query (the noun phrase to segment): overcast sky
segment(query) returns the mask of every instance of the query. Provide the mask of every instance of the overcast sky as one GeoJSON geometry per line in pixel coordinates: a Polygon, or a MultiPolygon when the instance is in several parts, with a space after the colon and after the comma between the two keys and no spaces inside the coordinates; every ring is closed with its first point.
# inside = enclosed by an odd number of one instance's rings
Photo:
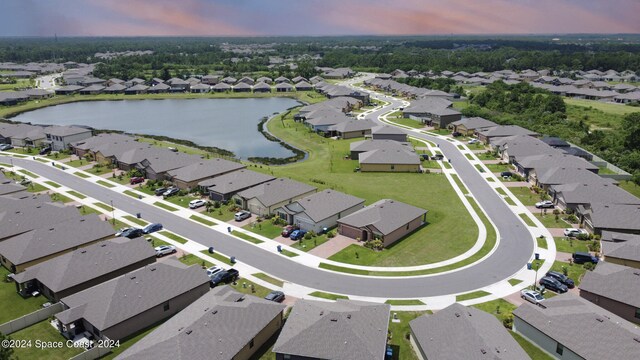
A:
{"type": "Polygon", "coordinates": [[[147,35],[249,35],[350,35],[371,34],[375,35],[432,34],[478,34],[587,33],[640,33],[640,0],[0,0],[0,36],[124,36],[147,35]]]}

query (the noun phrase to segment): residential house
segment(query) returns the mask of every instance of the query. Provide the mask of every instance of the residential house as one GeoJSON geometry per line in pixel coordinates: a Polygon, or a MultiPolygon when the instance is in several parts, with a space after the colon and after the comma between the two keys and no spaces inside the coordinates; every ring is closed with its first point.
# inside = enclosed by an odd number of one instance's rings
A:
{"type": "Polygon", "coordinates": [[[65,310],[55,315],[59,330],[66,338],[73,339],[76,335],[88,332],[95,340],[121,340],[129,336],[171,317],[182,310],[208,292],[210,279],[199,265],[187,266],[174,259],[168,259],[146,266],[64,298],[60,300],[65,310]]]}
{"type": "Polygon", "coordinates": [[[101,220],[95,213],[86,216],[78,217],[44,227],[39,227],[4,240],[0,242],[0,261],[4,267],[13,273],[20,272],[29,267],[85,246],[113,237],[114,233],[110,223],[101,220]]]}
{"type": "Polygon", "coordinates": [[[230,91],[232,90],[232,86],[226,83],[222,82],[221,82],[212,86],[211,89],[214,92],[225,92],[230,91]]]}
{"type": "Polygon", "coordinates": [[[95,84],[86,87],[78,91],[82,95],[96,95],[101,93],[105,90],[105,86],[99,84],[95,84]]]}
{"type": "Polygon", "coordinates": [[[295,82],[295,87],[296,91],[309,91],[313,90],[313,86],[309,83],[306,81],[303,80],[296,83],[295,82]]]}
{"type": "Polygon", "coordinates": [[[409,322],[410,342],[419,359],[425,360],[430,359],[448,360],[469,359],[522,360],[530,358],[511,335],[507,329],[492,315],[473,307],[466,307],[457,303],[445,308],[433,314],[426,314],[409,322]]]}
{"type": "Polygon", "coordinates": [[[426,216],[428,211],[408,204],[389,199],[383,199],[338,220],[338,232],[342,235],[363,241],[375,239],[381,240],[386,247],[408,235],[426,223],[426,216]]]}
{"type": "Polygon", "coordinates": [[[392,140],[402,142],[407,142],[407,134],[402,130],[400,128],[386,125],[379,125],[372,128],[371,130],[372,140],[392,140]]]}
{"type": "Polygon", "coordinates": [[[90,138],[73,143],[69,145],[75,155],[82,157],[87,154],[91,154],[93,155],[98,152],[102,151],[106,152],[110,156],[113,152],[109,148],[122,148],[124,147],[129,148],[141,145],[132,136],[115,133],[101,133],[90,138]]]}
{"type": "Polygon", "coordinates": [[[143,84],[139,84],[132,86],[124,90],[124,94],[127,95],[135,95],[144,94],[148,92],[149,87],[143,84]]]}
{"type": "Polygon", "coordinates": [[[411,151],[412,148],[409,143],[400,142],[393,140],[364,140],[350,143],[350,158],[353,160],[358,160],[360,154],[370,151],[375,150],[407,150],[411,151]]]}
{"type": "Polygon", "coordinates": [[[425,118],[429,118],[434,110],[438,109],[442,109],[451,107],[453,103],[451,101],[437,97],[431,97],[417,100],[411,102],[411,104],[402,110],[403,117],[408,118],[412,118],[417,120],[421,120],[425,118]]]}
{"type": "MultiPolygon", "coordinates": [[[[143,160],[136,164],[136,167],[144,174],[146,178],[154,180],[168,180],[172,178],[168,171],[176,170],[196,163],[202,162],[202,156],[170,151],[167,149],[152,147],[140,152],[145,156],[143,160]]],[[[187,174],[188,171],[184,172],[184,180],[189,182],[190,176],[199,176],[200,172],[192,167],[188,169],[193,171],[187,174]]],[[[192,181],[194,186],[198,183],[192,181]]]]}
{"type": "Polygon", "coordinates": [[[169,92],[184,92],[189,90],[191,85],[189,82],[178,78],[171,78],[164,83],[167,84],[170,86],[169,92]]]}
{"type": "Polygon", "coordinates": [[[363,208],[364,200],[351,195],[328,189],[321,191],[285,205],[275,210],[277,215],[291,225],[296,225],[301,229],[318,233],[322,231],[336,226],[338,220],[363,208]]]}
{"type": "Polygon", "coordinates": [[[221,79],[221,82],[231,85],[237,83],[238,80],[236,78],[229,76],[228,76],[221,79]]]}
{"type": "Polygon", "coordinates": [[[47,139],[50,144],[53,151],[61,151],[69,149],[70,144],[84,140],[92,137],[92,129],[83,127],[69,126],[50,126],[43,129],[47,139]]]}
{"type": "Polygon", "coordinates": [[[284,205],[316,192],[317,188],[303,183],[284,178],[277,178],[277,179],[257,185],[237,193],[232,197],[235,203],[243,209],[247,210],[259,216],[266,216],[274,213],[276,209],[284,205]]]}
{"type": "Polygon", "coordinates": [[[303,122],[313,130],[317,132],[323,132],[328,133],[330,132],[329,128],[338,124],[345,123],[354,120],[354,118],[348,116],[334,109],[320,109],[306,115],[306,119],[303,122]]]}
{"type": "Polygon", "coordinates": [[[163,83],[159,83],[159,84],[152,86],[147,89],[147,93],[157,94],[160,93],[165,93],[169,91],[170,91],[171,87],[170,85],[163,83]]]}
{"type": "Polygon", "coordinates": [[[232,196],[239,192],[258,185],[276,179],[272,176],[245,169],[234,171],[199,182],[198,186],[204,189],[208,192],[210,200],[215,201],[225,202],[231,199],[232,196]]]}
{"type": "Polygon", "coordinates": [[[34,291],[38,291],[51,301],[56,302],[65,297],[125,274],[134,270],[156,262],[156,253],[152,246],[143,238],[130,239],[122,237],[99,242],[80,248],[27,268],[23,271],[13,276],[18,293],[24,296],[30,296],[34,291]]]}
{"type": "Polygon", "coordinates": [[[549,168],[544,168],[536,169],[536,176],[531,178],[535,180],[533,184],[549,192],[551,186],[558,186],[570,184],[573,184],[579,181],[582,184],[593,184],[597,185],[602,184],[616,184],[610,179],[601,177],[593,172],[586,169],[569,167],[570,168],[560,167],[553,167],[549,168]]]}
{"type": "Polygon", "coordinates": [[[327,129],[327,134],[330,136],[336,136],[343,139],[347,139],[361,137],[365,137],[371,134],[372,128],[377,125],[372,120],[366,119],[357,120],[353,119],[348,121],[329,126],[327,129]]]}
{"type": "Polygon", "coordinates": [[[513,331],[522,336],[549,354],[558,359],[601,359],[636,360],[640,347],[640,330],[616,315],[585,300],[572,294],[565,293],[545,300],[544,307],[525,302],[514,311],[513,331]]]}
{"type": "Polygon", "coordinates": [[[213,289],[195,301],[173,317],[155,329],[117,357],[118,360],[150,359],[176,359],[249,360],[273,336],[280,330],[284,322],[283,313],[285,306],[253,296],[241,294],[227,285],[213,289]]]}
{"type": "Polygon", "coordinates": [[[19,123],[18,124],[0,123],[0,142],[5,143],[9,143],[14,146],[27,147],[38,147],[42,145],[46,139],[46,135],[42,126],[37,126],[19,123]]]}
{"type": "Polygon", "coordinates": [[[595,270],[586,272],[579,286],[580,296],[609,311],[617,315],[626,320],[640,324],[640,270],[638,269],[605,262],[600,262],[595,270]]]}
{"type": "Polygon", "coordinates": [[[635,268],[640,269],[640,235],[629,234],[612,232],[608,231],[603,231],[601,237],[601,252],[606,262],[620,265],[629,266],[635,268]]]}
{"type": "Polygon", "coordinates": [[[525,135],[515,135],[517,136],[512,136],[494,139],[491,144],[491,147],[496,150],[502,159],[507,162],[512,163],[516,162],[516,159],[527,156],[548,154],[557,155],[562,155],[561,151],[550,146],[539,139],[525,135]]]}
{"type": "Polygon", "coordinates": [[[103,90],[104,93],[109,94],[122,94],[126,88],[127,87],[122,84],[114,84],[107,87],[103,90]]]}
{"type": "Polygon", "coordinates": [[[287,78],[283,76],[279,76],[279,77],[274,80],[274,81],[276,84],[285,83],[290,83],[291,81],[287,78]]]}
{"type": "Polygon", "coordinates": [[[449,126],[454,132],[458,132],[465,136],[472,136],[477,132],[488,128],[497,126],[498,124],[480,117],[473,117],[469,118],[464,118],[460,120],[452,122],[449,126]]]}
{"type": "Polygon", "coordinates": [[[75,208],[65,206],[61,203],[51,202],[49,195],[33,196],[28,195],[22,196],[17,192],[15,197],[0,196],[0,241],[40,228],[48,228],[59,223],[73,219],[80,218],[80,214],[75,208]]]}
{"type": "Polygon", "coordinates": [[[338,68],[332,69],[330,68],[325,70],[322,76],[327,79],[340,79],[349,78],[355,75],[355,72],[349,68],[338,68]]]}
{"type": "Polygon", "coordinates": [[[255,86],[254,84],[253,91],[255,93],[270,93],[271,91],[271,86],[264,82],[258,82],[255,86]]]}
{"type": "Polygon", "coordinates": [[[276,84],[275,87],[276,92],[291,92],[295,90],[293,86],[293,85],[290,84],[285,82],[281,82],[276,84]]]}
{"type": "Polygon", "coordinates": [[[335,302],[304,300],[297,301],[285,324],[273,348],[277,360],[319,360],[324,359],[347,360],[385,360],[390,312],[390,305],[340,299],[335,302]]]}
{"type": "Polygon", "coordinates": [[[239,83],[233,86],[233,92],[251,92],[252,88],[251,85],[248,84],[244,82],[239,82],[239,83]]]}
{"type": "Polygon", "coordinates": [[[15,183],[12,179],[5,177],[4,173],[0,171],[0,196],[5,195],[16,194],[24,192],[27,189],[23,186],[15,183]]]}
{"type": "Polygon", "coordinates": [[[261,76],[263,77],[259,77],[256,81],[256,83],[261,83],[271,84],[273,83],[273,79],[270,78],[265,76],[261,76]]]}
{"type": "Polygon", "coordinates": [[[558,167],[590,170],[597,175],[599,169],[598,167],[581,158],[570,155],[549,151],[548,153],[526,156],[519,156],[514,159],[512,163],[520,174],[534,183],[537,175],[552,167],[558,167]]]}
{"type": "Polygon", "coordinates": [[[462,115],[459,111],[451,108],[439,108],[431,111],[428,119],[423,119],[423,121],[426,125],[431,126],[437,129],[446,129],[452,123],[461,119],[462,115]]]}
{"type": "Polygon", "coordinates": [[[175,185],[182,189],[195,189],[201,181],[225,174],[234,171],[245,168],[246,166],[240,163],[226,160],[219,158],[213,158],[215,159],[204,160],[182,167],[168,171],[168,177],[175,185]]]}
{"type": "Polygon", "coordinates": [[[421,172],[421,164],[420,159],[416,153],[410,149],[399,148],[394,150],[384,149],[378,149],[365,152],[359,154],[359,166],[361,172],[421,172]]]}
{"type": "Polygon", "coordinates": [[[574,182],[551,186],[549,192],[560,207],[565,209],[569,209],[579,213],[590,207],[594,204],[640,205],[640,199],[620,188],[611,182],[607,182],[605,178],[600,181],[593,181],[575,182],[580,180],[574,180],[574,182]]]}
{"type": "Polygon", "coordinates": [[[633,234],[640,234],[640,208],[640,204],[605,204],[600,203],[592,205],[587,209],[583,209],[579,208],[578,212],[582,215],[582,223],[586,229],[596,235],[600,235],[605,230],[609,231],[633,234]]]}
{"type": "Polygon", "coordinates": [[[290,80],[294,83],[298,83],[303,81],[307,82],[309,81],[305,78],[301,76],[297,76],[293,78],[290,80]]]}
{"type": "Polygon", "coordinates": [[[220,77],[216,75],[204,75],[201,80],[203,84],[211,85],[215,85],[216,84],[220,81],[220,77]]]}
{"type": "Polygon", "coordinates": [[[242,77],[239,81],[238,79],[238,83],[244,83],[248,85],[253,86],[255,83],[254,79],[246,76],[244,77],[242,77]]]}
{"type": "Polygon", "coordinates": [[[499,138],[514,136],[519,135],[524,135],[536,137],[540,135],[536,133],[516,125],[499,125],[493,127],[482,129],[484,130],[477,131],[478,139],[487,144],[489,144],[496,139],[499,138]]]}
{"type": "Polygon", "coordinates": [[[199,84],[191,85],[190,88],[190,92],[193,93],[206,93],[210,91],[210,86],[206,84],[198,83],[199,84]]]}

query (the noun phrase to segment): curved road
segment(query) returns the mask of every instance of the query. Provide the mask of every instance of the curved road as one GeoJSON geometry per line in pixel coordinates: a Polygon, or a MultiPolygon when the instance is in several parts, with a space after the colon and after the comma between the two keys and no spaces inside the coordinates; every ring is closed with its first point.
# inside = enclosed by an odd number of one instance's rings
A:
{"type": "MultiPolygon", "coordinates": [[[[299,285],[334,293],[372,297],[395,298],[421,298],[467,292],[492,284],[509,277],[521,269],[531,257],[533,250],[533,241],[529,232],[518,218],[453,144],[430,136],[411,132],[411,136],[422,137],[438,144],[445,155],[452,160],[452,164],[465,184],[497,227],[501,236],[500,245],[492,255],[475,266],[446,274],[416,278],[369,278],[331,272],[302,265],[274,252],[270,253],[251,244],[176,216],[157,207],[140,202],[125,194],[118,193],[100,185],[89,182],[68,172],[64,172],[44,163],[23,159],[13,158],[14,164],[94,198],[105,203],[112,201],[116,208],[132,214],[141,212],[146,219],[162,223],[172,231],[206,246],[213,246],[222,253],[235,256],[241,261],[272,275],[299,285]]],[[[377,121],[377,116],[387,112],[388,108],[368,115],[377,121]]],[[[394,106],[400,106],[397,100],[386,99],[394,106]]],[[[8,163],[10,158],[0,156],[0,162],[8,163]]]]}

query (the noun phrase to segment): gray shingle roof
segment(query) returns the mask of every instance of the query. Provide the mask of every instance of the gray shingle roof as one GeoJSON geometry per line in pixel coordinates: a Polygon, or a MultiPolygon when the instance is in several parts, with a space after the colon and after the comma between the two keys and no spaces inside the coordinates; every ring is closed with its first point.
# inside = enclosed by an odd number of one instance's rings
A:
{"type": "Polygon", "coordinates": [[[293,213],[304,213],[310,218],[316,222],[318,222],[347,210],[355,206],[364,204],[364,199],[333,190],[327,189],[301,199],[285,206],[286,208],[291,209],[293,213]]]}
{"type": "Polygon", "coordinates": [[[343,360],[384,360],[390,309],[389,305],[339,299],[335,302],[327,302],[307,300],[298,300],[295,305],[273,349],[274,353],[288,354],[322,359],[343,360]]]}
{"type": "Polygon", "coordinates": [[[427,213],[427,210],[421,209],[411,205],[389,199],[382,199],[366,207],[339,220],[337,222],[359,228],[371,226],[376,229],[383,235],[387,235],[417,218],[422,216],[427,213]]]}
{"type": "Polygon", "coordinates": [[[446,108],[452,105],[452,102],[443,98],[437,97],[428,97],[426,98],[412,101],[410,105],[403,110],[403,113],[429,113],[436,110],[446,108]]]}
{"type": "Polygon", "coordinates": [[[357,120],[355,119],[333,125],[328,128],[329,131],[336,131],[342,133],[357,131],[363,131],[372,129],[375,124],[372,120],[367,119],[357,120]]]}
{"type": "Polygon", "coordinates": [[[518,360],[530,358],[504,327],[494,316],[472,307],[466,307],[456,303],[432,315],[424,315],[412,320],[409,324],[415,341],[428,359],[451,360],[465,359],[470,360],[509,359],[518,360]]]}
{"type": "Polygon", "coordinates": [[[405,132],[399,128],[394,126],[383,125],[379,125],[373,128],[372,129],[372,134],[396,135],[405,134],[405,132]]]}
{"type": "Polygon", "coordinates": [[[640,235],[635,235],[622,233],[618,233],[607,231],[603,231],[601,245],[603,254],[607,257],[612,257],[627,260],[636,261],[640,261],[640,235]]]}
{"type": "Polygon", "coordinates": [[[240,294],[227,285],[213,289],[146,336],[120,355],[116,359],[198,359],[227,360],[231,359],[272,321],[281,314],[286,306],[252,296],[240,294]]]}
{"type": "Polygon", "coordinates": [[[55,315],[62,323],[67,324],[83,318],[97,328],[103,330],[128,319],[206,283],[210,280],[204,271],[197,265],[187,266],[174,259],[168,259],[150,265],[61,299],[68,309],[55,315]]]}
{"type": "Polygon", "coordinates": [[[316,190],[317,188],[309,185],[286,178],[277,178],[277,179],[264,183],[258,185],[238,193],[238,196],[249,200],[250,199],[255,198],[265,206],[271,206],[283,201],[301,196],[306,193],[316,190]]]}
{"type": "Polygon", "coordinates": [[[240,163],[226,160],[219,158],[213,158],[215,159],[204,160],[168,172],[173,178],[187,182],[195,181],[206,178],[212,177],[232,171],[241,169],[247,167],[240,163]]]}
{"type": "Polygon", "coordinates": [[[73,126],[49,126],[44,129],[45,134],[48,134],[58,136],[68,136],[85,133],[91,133],[91,130],[86,128],[73,126]]]}
{"type": "Polygon", "coordinates": [[[46,227],[41,227],[10,238],[0,242],[0,254],[9,260],[12,264],[17,265],[45,257],[62,251],[69,250],[106,237],[113,235],[113,229],[109,223],[101,220],[95,213],[85,216],[71,219],[63,222],[52,224],[46,227]]]}
{"type": "Polygon", "coordinates": [[[498,147],[501,151],[506,151],[509,156],[518,158],[522,156],[527,157],[525,156],[548,154],[554,154],[561,155],[562,153],[558,150],[550,146],[544,142],[536,138],[526,135],[517,135],[515,136],[503,137],[492,141],[492,145],[498,147]]]}
{"type": "Polygon", "coordinates": [[[527,135],[531,136],[533,135],[537,135],[537,133],[526,129],[516,125],[500,125],[482,130],[479,133],[489,138],[494,137],[502,137],[518,135],[527,135]]]}
{"type": "Polygon", "coordinates": [[[378,149],[365,152],[359,154],[359,162],[362,164],[399,164],[420,165],[420,159],[416,153],[406,149],[378,149]]]}
{"type": "Polygon", "coordinates": [[[569,167],[580,168],[590,170],[597,170],[598,167],[581,158],[575,156],[553,153],[549,154],[545,154],[526,156],[518,157],[517,163],[525,169],[534,169],[539,172],[543,169],[554,167],[560,167],[571,168],[569,167]]]}
{"type": "Polygon", "coordinates": [[[79,213],[74,207],[67,207],[60,203],[49,203],[50,197],[38,197],[34,199],[29,197],[24,199],[9,198],[5,196],[0,198],[0,239],[4,239],[13,236],[35,229],[46,227],[65,221],[76,218],[81,218],[79,213]]]}
{"type": "Polygon", "coordinates": [[[245,169],[243,169],[202,181],[198,185],[202,187],[207,187],[209,191],[211,191],[222,194],[227,194],[232,193],[275,179],[275,177],[245,169]]]}
{"type": "Polygon", "coordinates": [[[392,140],[372,140],[364,140],[350,143],[350,151],[355,152],[363,152],[380,149],[393,150],[403,150],[405,149],[410,151],[412,150],[409,143],[405,143],[399,142],[392,140]]]}
{"type": "Polygon", "coordinates": [[[569,184],[578,182],[584,184],[614,184],[615,182],[611,179],[601,177],[591,171],[585,169],[569,167],[571,168],[557,167],[552,168],[543,168],[542,171],[536,174],[537,180],[542,184],[546,185],[569,184]]]}
{"type": "Polygon", "coordinates": [[[613,184],[601,183],[574,183],[570,184],[560,185],[553,186],[553,190],[563,197],[565,203],[570,204],[580,204],[591,205],[599,203],[606,204],[617,204],[640,205],[640,199],[613,184]]]}
{"type": "Polygon", "coordinates": [[[15,275],[14,279],[20,283],[31,280],[36,279],[54,292],[58,292],[100,277],[131,265],[145,259],[152,258],[154,262],[156,254],[154,250],[146,240],[142,238],[131,239],[123,238],[118,238],[93,244],[54,258],[28,268],[24,271],[15,275]]]}
{"type": "Polygon", "coordinates": [[[633,231],[640,231],[640,209],[640,205],[627,205],[605,204],[591,204],[590,209],[586,211],[585,215],[589,217],[594,227],[599,228],[633,231]]]}
{"type": "Polygon", "coordinates": [[[469,130],[482,129],[497,126],[498,124],[480,117],[473,117],[469,118],[465,118],[451,123],[451,125],[460,125],[465,126],[465,128],[469,130]]]}
{"type": "Polygon", "coordinates": [[[595,270],[586,272],[579,286],[580,290],[585,291],[623,303],[640,309],[640,269],[633,268],[606,262],[602,262],[597,265],[595,270]]]}
{"type": "Polygon", "coordinates": [[[565,293],[545,300],[544,307],[531,304],[526,302],[513,312],[514,315],[553,339],[562,344],[566,348],[586,359],[601,359],[636,360],[640,351],[640,342],[633,339],[640,337],[640,330],[625,320],[608,311],[572,294],[565,293]]]}
{"type": "Polygon", "coordinates": [[[17,184],[11,179],[5,177],[3,173],[0,172],[0,195],[4,195],[16,193],[27,190],[24,186],[17,184]]]}

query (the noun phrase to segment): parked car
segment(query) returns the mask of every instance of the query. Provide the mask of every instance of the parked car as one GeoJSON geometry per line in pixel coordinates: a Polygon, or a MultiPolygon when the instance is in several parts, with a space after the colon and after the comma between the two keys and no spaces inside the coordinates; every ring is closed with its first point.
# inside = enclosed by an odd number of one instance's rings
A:
{"type": "Polygon", "coordinates": [[[235,213],[234,217],[235,221],[242,221],[251,217],[251,213],[243,210],[244,211],[242,211],[235,213]]]}
{"type": "Polygon", "coordinates": [[[298,227],[293,225],[289,225],[285,227],[281,233],[282,236],[284,237],[288,237],[290,236],[292,232],[298,229],[298,227]]]}
{"type": "Polygon", "coordinates": [[[512,175],[514,174],[508,171],[504,171],[500,173],[501,177],[506,178],[514,176],[512,175]]]}
{"type": "Polygon", "coordinates": [[[155,247],[156,255],[158,257],[163,257],[163,256],[172,254],[177,252],[177,249],[172,245],[160,245],[162,246],[155,247]]]}
{"type": "Polygon", "coordinates": [[[175,187],[170,187],[172,188],[169,188],[163,193],[163,197],[166,198],[172,196],[176,194],[180,191],[179,188],[175,187]]]}
{"type": "Polygon", "coordinates": [[[159,231],[163,229],[163,225],[160,223],[151,223],[142,229],[143,233],[145,234],[149,234],[154,232],[159,231]]]}
{"type": "Polygon", "coordinates": [[[42,148],[39,152],[39,155],[45,155],[50,153],[52,149],[50,148],[52,147],[44,147],[46,148],[42,148]]]}
{"type": "Polygon", "coordinates": [[[131,228],[122,233],[121,236],[124,237],[131,239],[143,236],[144,234],[143,230],[138,228],[131,228]]]}
{"type": "Polygon", "coordinates": [[[568,287],[559,281],[552,277],[548,277],[546,276],[541,279],[540,278],[539,284],[543,286],[547,289],[552,290],[558,293],[564,293],[568,291],[568,287]]]}
{"type": "Polygon", "coordinates": [[[239,275],[238,271],[234,269],[230,269],[228,270],[224,270],[219,272],[215,274],[211,277],[210,286],[214,287],[221,284],[228,284],[238,279],[239,275]]]}
{"type": "Polygon", "coordinates": [[[420,154],[421,160],[425,160],[426,161],[430,160],[430,156],[427,154],[420,154]]]}
{"type": "Polygon", "coordinates": [[[307,232],[303,230],[294,230],[290,235],[290,239],[293,240],[297,240],[302,239],[307,232]]]}
{"type": "Polygon", "coordinates": [[[207,202],[201,199],[197,199],[189,202],[189,208],[191,209],[195,209],[204,206],[206,203],[207,202]]]}
{"type": "Polygon", "coordinates": [[[160,196],[164,194],[168,189],[164,187],[159,187],[161,188],[157,188],[154,192],[154,193],[156,196],[160,196]]]}
{"type": "Polygon", "coordinates": [[[125,228],[120,228],[115,234],[116,237],[118,237],[122,236],[123,233],[129,230],[135,229],[132,227],[123,227],[125,228]]]}
{"type": "Polygon", "coordinates": [[[206,270],[207,274],[210,278],[214,275],[222,271],[223,271],[223,269],[217,266],[212,266],[206,270]]]}
{"type": "Polygon", "coordinates": [[[569,228],[565,228],[564,231],[564,235],[568,237],[576,237],[582,235],[588,235],[588,233],[587,231],[583,229],[569,228]]]}
{"type": "Polygon", "coordinates": [[[562,273],[555,271],[550,271],[546,273],[547,278],[548,277],[552,277],[559,281],[570,289],[574,288],[575,286],[574,280],[570,278],[562,273]]]}
{"type": "Polygon", "coordinates": [[[452,135],[454,137],[458,137],[462,136],[462,133],[458,132],[453,132],[452,135]]]}
{"type": "Polygon", "coordinates": [[[592,255],[588,253],[582,252],[576,252],[572,254],[573,262],[576,264],[583,264],[589,262],[594,263],[592,264],[597,264],[599,261],[598,257],[592,255]]]}
{"type": "Polygon", "coordinates": [[[1,145],[0,146],[0,151],[6,151],[14,148],[13,147],[11,144],[3,144],[1,145]]]}
{"type": "Polygon", "coordinates": [[[30,185],[33,182],[30,180],[25,178],[23,179],[18,182],[17,183],[24,186],[30,185]]]}
{"type": "Polygon", "coordinates": [[[538,304],[546,299],[542,296],[539,292],[531,290],[525,289],[521,291],[521,298],[534,304],[538,304]]]}
{"type": "Polygon", "coordinates": [[[445,157],[441,154],[436,154],[431,157],[432,160],[443,160],[444,158],[445,157]]]}
{"type": "Polygon", "coordinates": [[[264,298],[265,300],[277,302],[279,303],[285,300],[285,294],[281,291],[272,291],[264,298]]]}
{"type": "Polygon", "coordinates": [[[536,208],[554,208],[555,206],[553,202],[549,200],[546,200],[538,202],[535,205],[536,208]]]}
{"type": "Polygon", "coordinates": [[[480,143],[480,140],[473,138],[475,139],[471,139],[466,143],[470,144],[473,144],[480,143]]]}
{"type": "Polygon", "coordinates": [[[133,185],[141,183],[143,183],[145,179],[143,178],[145,177],[131,177],[130,180],[130,184],[133,185]]]}

